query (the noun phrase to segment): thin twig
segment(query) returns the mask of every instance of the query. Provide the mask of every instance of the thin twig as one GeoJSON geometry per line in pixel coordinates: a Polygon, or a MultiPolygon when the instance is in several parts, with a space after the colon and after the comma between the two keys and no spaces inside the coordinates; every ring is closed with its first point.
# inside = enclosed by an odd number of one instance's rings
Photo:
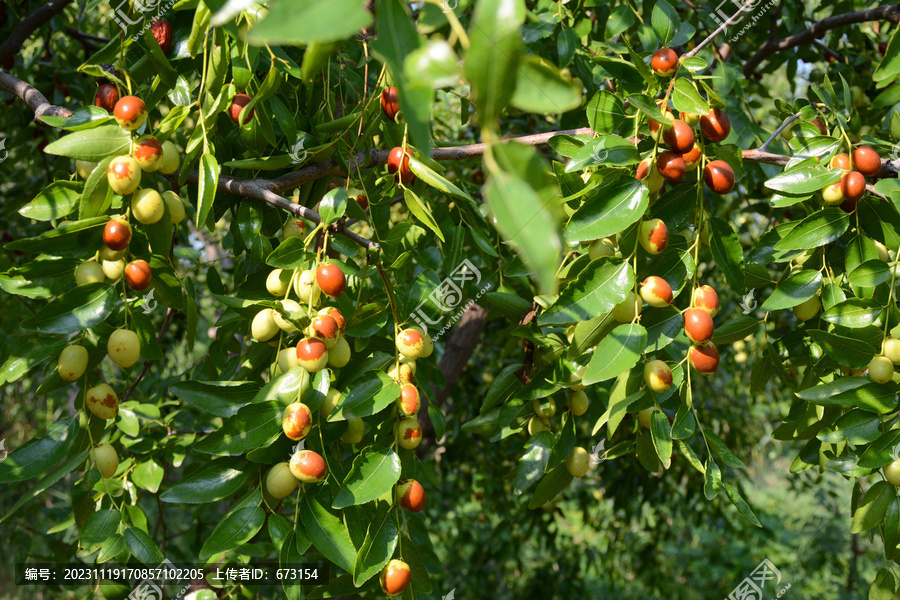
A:
{"type": "Polygon", "coordinates": [[[747,0],[738,11],[723,23],[698,45],[690,51],[682,56],[682,59],[693,57],[725,29],[736,21],[740,14],[753,7],[751,6],[758,0],[747,0]]]}
{"type": "Polygon", "coordinates": [[[800,117],[801,113],[799,112],[790,117],[771,134],[771,135],[759,148],[760,151],[765,151],[769,144],[785,129],[790,126],[790,124],[800,117]]]}
{"type": "MultiPolygon", "coordinates": [[[[153,361],[148,359],[144,361],[144,365],[142,370],[132,385],[128,390],[120,402],[124,403],[127,401],[148,371],[153,361]]],[[[157,337],[157,342],[161,342],[168,327],[172,316],[176,310],[172,308],[168,308],[166,314],[164,322],[157,337]]]]}

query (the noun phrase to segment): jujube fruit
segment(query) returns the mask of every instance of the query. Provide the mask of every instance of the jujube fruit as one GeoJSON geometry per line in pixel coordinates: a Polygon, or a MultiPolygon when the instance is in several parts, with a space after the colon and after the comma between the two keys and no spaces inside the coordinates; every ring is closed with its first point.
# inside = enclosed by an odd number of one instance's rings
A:
{"type": "Polygon", "coordinates": [[[82,345],[73,344],[64,348],[60,354],[58,361],[58,371],[60,378],[67,382],[71,382],[76,380],[84,374],[87,368],[89,358],[88,351],[82,345]]]}
{"type": "Polygon", "coordinates": [[[290,468],[290,464],[286,462],[282,462],[273,466],[268,473],[265,481],[266,489],[270,495],[277,499],[282,499],[290,495],[297,487],[299,481],[293,474],[290,468]]]}
{"type": "Polygon", "coordinates": [[[328,350],[328,357],[327,366],[334,368],[341,368],[345,366],[349,363],[351,356],[351,351],[348,341],[341,335],[337,340],[333,347],[328,350]]]}
{"type": "Polygon", "coordinates": [[[700,163],[702,156],[702,151],[700,145],[695,142],[693,146],[686,152],[682,154],[682,158],[685,162],[686,168],[689,171],[694,170],[700,163]]]}
{"type": "Polygon", "coordinates": [[[586,394],[583,390],[572,390],[567,397],[567,404],[572,415],[576,416],[580,416],[586,413],[589,407],[589,400],[586,394]]]}
{"type": "MultiPolygon", "coordinates": [[[[236,124],[241,125],[239,118],[243,108],[249,104],[252,100],[250,96],[246,94],[236,94],[233,99],[229,109],[230,116],[236,124]]],[[[244,124],[252,120],[255,108],[251,108],[244,118],[244,124]]]]}
{"type": "Polygon", "coordinates": [[[301,302],[305,304],[309,303],[314,304],[318,303],[321,294],[321,290],[316,282],[316,275],[314,271],[310,270],[305,270],[300,273],[298,277],[294,280],[294,290],[301,302]]]}
{"type": "Polygon", "coordinates": [[[666,180],[676,183],[680,182],[684,177],[686,173],[686,164],[681,155],[671,151],[663,151],[657,158],[656,165],[659,172],[666,180]]]}
{"type": "Polygon", "coordinates": [[[874,356],[871,360],[868,366],[869,376],[871,380],[877,383],[885,383],[891,380],[894,374],[894,364],[885,356],[874,356]]]}
{"type": "Polygon", "coordinates": [[[327,466],[322,456],[311,450],[300,450],[293,455],[290,461],[289,466],[291,472],[295,478],[305,483],[317,483],[323,480],[327,474],[327,466]]]}
{"type": "Polygon", "coordinates": [[[317,285],[322,292],[333,298],[340,296],[346,290],[346,278],[342,269],[337,264],[324,264],[317,268],[315,276],[317,285]]]}
{"type": "Polygon", "coordinates": [[[569,473],[574,477],[580,478],[585,476],[589,470],[590,466],[590,460],[588,452],[583,447],[575,447],[566,460],[566,467],[569,473]]]}
{"type": "Polygon", "coordinates": [[[163,151],[162,146],[155,137],[148,135],[143,135],[134,140],[132,144],[132,154],[142,170],[146,172],[152,172],[157,171],[162,163],[163,151]]]}
{"type": "Polygon", "coordinates": [[[633,322],[641,311],[642,305],[642,300],[637,297],[632,291],[628,291],[625,300],[614,306],[611,312],[614,319],[621,323],[629,323],[633,322]]]}
{"type": "Polygon", "coordinates": [[[141,170],[139,165],[133,157],[129,156],[119,156],[112,159],[107,170],[108,182],[111,189],[116,193],[124,196],[132,193],[139,187],[141,179],[141,170]]]}
{"type": "Polygon", "coordinates": [[[132,194],[131,207],[132,214],[137,221],[146,225],[150,225],[159,222],[164,215],[165,211],[165,204],[159,192],[154,189],[148,188],[144,188],[132,194]]]}
{"type": "Polygon", "coordinates": [[[881,158],[877,151],[867,145],[863,145],[852,151],[852,162],[854,168],[866,177],[873,177],[879,174],[882,166],[881,158]]]}
{"type": "Polygon", "coordinates": [[[324,342],[316,338],[305,338],[298,343],[297,348],[297,356],[301,366],[307,371],[311,373],[315,373],[324,369],[328,361],[328,351],[324,342]]]}
{"type": "Polygon", "coordinates": [[[100,472],[103,478],[109,478],[113,476],[117,470],[119,465],[119,458],[114,448],[108,444],[104,443],[96,446],[90,451],[91,460],[100,472]]]}
{"type": "Polygon", "coordinates": [[[362,419],[358,417],[348,417],[346,420],[347,428],[341,437],[342,442],[353,445],[360,443],[364,437],[365,429],[365,425],[362,419]]]}
{"type": "Polygon", "coordinates": [[[645,382],[650,389],[658,394],[665,392],[673,385],[673,374],[671,368],[664,362],[660,360],[651,360],[645,366],[643,372],[645,382]]]}
{"type": "Polygon", "coordinates": [[[409,382],[401,386],[400,393],[397,399],[397,404],[401,413],[405,416],[414,416],[419,412],[420,406],[420,396],[417,387],[409,382]]]}
{"type": "MultiPolygon", "coordinates": [[[[292,333],[297,331],[297,327],[290,321],[285,318],[280,311],[275,310],[272,315],[275,323],[278,327],[280,329],[288,333],[292,333]]],[[[291,299],[283,299],[278,302],[286,313],[291,313],[300,312],[302,309],[301,305],[297,302],[291,299]]]]}
{"type": "Polygon", "coordinates": [[[730,118],[719,108],[713,108],[710,112],[700,117],[700,125],[702,133],[710,140],[714,142],[719,142],[727,138],[731,130],[730,118]]]}
{"type": "Polygon", "coordinates": [[[379,578],[380,584],[383,592],[391,596],[397,595],[403,593],[409,585],[411,581],[411,572],[408,564],[400,560],[392,559],[384,568],[379,578]]]}
{"type": "Polygon", "coordinates": [[[111,219],[104,228],[103,237],[104,244],[111,250],[116,251],[121,251],[128,247],[131,237],[131,230],[130,226],[127,222],[117,219],[111,219]]]}
{"type": "Polygon", "coordinates": [[[663,139],[668,148],[676,153],[683,154],[688,152],[694,147],[695,139],[695,135],[693,129],[683,121],[676,119],[672,125],[664,128],[663,135],[663,139]]]}
{"type": "Polygon", "coordinates": [[[658,254],[664,251],[668,243],[668,231],[664,222],[661,219],[655,218],[644,221],[639,228],[639,240],[642,247],[650,254],[658,254]]]}
{"type": "Polygon", "coordinates": [[[838,168],[847,171],[851,170],[851,162],[850,157],[846,154],[841,153],[834,156],[829,163],[831,168],[838,168]]]}
{"type": "Polygon", "coordinates": [[[688,351],[688,357],[689,361],[696,371],[705,375],[711,375],[717,371],[719,363],[719,353],[714,344],[710,342],[702,346],[692,345],[688,351]]]}
{"type": "Polygon", "coordinates": [[[401,507],[411,512],[419,512],[424,509],[426,501],[426,495],[423,487],[417,480],[411,479],[403,482],[397,487],[397,497],[401,507]]]}
{"type": "Polygon", "coordinates": [[[118,89],[113,83],[105,83],[100,85],[95,95],[94,105],[108,112],[113,112],[120,98],[118,89]]]}
{"type": "Polygon", "coordinates": [[[841,191],[846,200],[854,204],[862,197],[866,190],[866,183],[863,174],[858,171],[851,171],[843,176],[841,180],[841,191]]]}
{"type": "Polygon", "coordinates": [[[640,293],[643,300],[649,305],[658,308],[668,306],[673,302],[673,293],[670,285],[663,279],[657,276],[650,276],[641,284],[640,293]]]}
{"type": "Polygon", "coordinates": [[[163,192],[162,197],[168,209],[171,223],[176,224],[184,220],[186,213],[184,204],[178,194],[171,190],[163,192]]]}
{"type": "Polygon", "coordinates": [[[129,286],[138,291],[146,289],[152,283],[152,272],[148,263],[143,260],[135,260],[128,264],[125,269],[125,278],[129,286]]]}
{"type": "Polygon", "coordinates": [[[284,409],[282,419],[282,425],[285,435],[292,440],[297,441],[305,437],[311,429],[312,425],[312,415],[308,406],[299,402],[293,402],[284,409]]]}
{"type": "Polygon", "coordinates": [[[83,285],[91,283],[95,283],[104,281],[104,274],[100,265],[95,260],[88,260],[90,261],[85,261],[78,265],[75,272],[75,277],[76,285],[83,285]]]}
{"type": "Polygon", "coordinates": [[[389,173],[396,174],[397,178],[405,185],[413,181],[414,176],[409,165],[409,158],[413,153],[408,149],[405,150],[401,147],[395,147],[390,151],[387,164],[389,173]]]}
{"type": "Polygon", "coordinates": [[[307,331],[307,336],[321,339],[329,350],[336,344],[340,336],[339,329],[336,322],[331,316],[325,315],[315,315],[312,319],[307,331]]]}
{"type": "Polygon", "coordinates": [[[801,303],[793,307],[793,313],[800,321],[806,321],[815,317],[821,309],[821,301],[818,295],[816,295],[801,303]]]}
{"type": "Polygon", "coordinates": [[[163,19],[156,19],[151,22],[151,32],[162,50],[163,54],[167,54],[171,48],[173,37],[171,24],[167,21],[163,19]]]}
{"type": "Polygon", "coordinates": [[[705,184],[714,192],[720,194],[725,194],[731,192],[734,186],[735,177],[732,167],[724,161],[720,160],[714,160],[705,166],[703,174],[705,184]]]}
{"type": "Polygon", "coordinates": [[[266,281],[266,287],[268,292],[274,296],[279,297],[284,297],[290,287],[292,273],[281,269],[273,269],[268,275],[266,281]]]}
{"type": "Polygon", "coordinates": [[[251,323],[251,333],[252,337],[261,342],[268,341],[278,333],[279,329],[274,320],[274,310],[270,308],[265,308],[255,315],[251,323]]]}
{"type": "Polygon", "coordinates": [[[166,175],[174,173],[178,170],[180,163],[180,155],[174,143],[170,141],[167,141],[162,144],[162,158],[158,169],[160,173],[166,175]]]}
{"type": "Polygon", "coordinates": [[[421,428],[416,418],[412,417],[405,417],[399,421],[396,427],[396,437],[400,446],[406,449],[415,449],[421,443],[422,435],[421,428]]]}
{"type": "Polygon", "coordinates": [[[690,308],[684,312],[684,325],[685,333],[692,342],[696,344],[702,344],[708,341],[712,338],[714,331],[714,324],[711,316],[706,311],[696,308],[690,308]]]}
{"type": "Polygon", "coordinates": [[[706,311],[711,317],[715,317],[719,309],[719,300],[718,295],[714,288],[708,285],[703,285],[696,289],[692,296],[692,307],[706,311]]]}
{"type": "Polygon", "coordinates": [[[886,480],[892,485],[900,487],[900,458],[883,467],[883,472],[886,480]]]}
{"type": "Polygon", "coordinates": [[[114,115],[117,122],[120,126],[128,130],[133,131],[141,127],[148,117],[148,113],[144,102],[139,98],[135,96],[124,96],[115,104],[114,111],[114,115]]]}
{"type": "Polygon", "coordinates": [[[390,87],[383,90],[381,97],[381,106],[385,115],[389,120],[394,121],[397,115],[400,111],[398,96],[398,91],[396,87],[390,87]]]}
{"type": "Polygon", "coordinates": [[[109,356],[114,363],[123,368],[128,368],[134,365],[138,360],[140,353],[140,342],[137,334],[133,331],[123,328],[119,328],[112,333],[108,339],[107,350],[109,356]]]}
{"type": "Polygon", "coordinates": [[[107,384],[103,383],[91,388],[86,392],[85,399],[85,405],[94,415],[101,419],[108,420],[114,418],[118,412],[118,399],[112,388],[107,384]]]}
{"type": "Polygon", "coordinates": [[[651,67],[656,74],[660,76],[671,76],[677,70],[678,62],[678,58],[676,52],[669,48],[662,48],[653,53],[651,60],[651,67]]]}

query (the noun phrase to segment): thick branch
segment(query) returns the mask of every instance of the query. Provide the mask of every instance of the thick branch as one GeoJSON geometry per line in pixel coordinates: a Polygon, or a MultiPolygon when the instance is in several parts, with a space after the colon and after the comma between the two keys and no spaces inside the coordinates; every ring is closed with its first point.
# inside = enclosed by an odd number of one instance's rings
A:
{"type": "Polygon", "coordinates": [[[871,21],[889,20],[896,24],[900,19],[900,4],[890,4],[871,9],[837,15],[825,19],[814,24],[804,32],[781,39],[769,40],[746,62],[743,71],[745,77],[749,77],[763,61],[777,52],[801,45],[813,43],[817,36],[833,29],[852,24],[871,21]]]}
{"type": "Polygon", "coordinates": [[[29,36],[37,29],[49,21],[66,7],[73,0],[51,0],[21,21],[10,35],[0,46],[0,64],[18,53],[29,36]]]}
{"type": "Polygon", "coordinates": [[[43,94],[31,85],[7,73],[0,71],[0,91],[8,92],[18,97],[27,103],[31,107],[34,112],[36,122],[42,116],[56,116],[67,117],[73,114],[69,109],[51,104],[43,94]]]}

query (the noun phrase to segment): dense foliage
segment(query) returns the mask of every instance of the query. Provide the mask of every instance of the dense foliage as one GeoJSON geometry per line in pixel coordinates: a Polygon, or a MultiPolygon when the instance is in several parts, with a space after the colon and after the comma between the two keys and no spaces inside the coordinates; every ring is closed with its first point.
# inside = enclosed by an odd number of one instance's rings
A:
{"type": "MultiPolygon", "coordinates": [[[[0,384],[7,455],[0,463],[0,528],[11,549],[0,570],[11,581],[15,561],[103,564],[327,564],[330,581],[312,587],[192,584],[190,598],[378,596],[393,589],[412,597],[725,597],[766,558],[781,572],[765,591],[828,598],[894,596],[900,544],[899,316],[895,287],[900,246],[899,138],[900,8],[847,1],[827,5],[740,3],[491,0],[442,2],[280,0],[272,3],[191,0],[113,4],[73,1],[31,23],[36,2],[3,5],[0,37],[26,34],[0,73],[4,250],[0,256],[0,384]]],[[[106,582],[75,588],[43,586],[48,597],[127,597],[134,587],[106,582]]]]}

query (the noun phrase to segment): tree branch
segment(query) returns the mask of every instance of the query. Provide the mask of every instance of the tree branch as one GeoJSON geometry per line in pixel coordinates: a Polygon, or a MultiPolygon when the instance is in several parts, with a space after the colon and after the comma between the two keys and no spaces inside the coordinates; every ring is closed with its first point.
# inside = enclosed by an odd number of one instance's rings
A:
{"type": "Polygon", "coordinates": [[[73,0],[51,0],[21,21],[10,35],[0,46],[0,64],[18,53],[26,40],[37,29],[49,21],[66,7],[73,0]]]}
{"type": "Polygon", "coordinates": [[[743,71],[745,77],[749,77],[763,61],[777,52],[801,45],[813,43],[817,36],[835,28],[857,23],[872,21],[889,20],[894,23],[900,22],[900,4],[890,4],[871,9],[837,15],[822,20],[814,24],[804,32],[781,39],[769,40],[746,62],[743,71]]]}
{"type": "Polygon", "coordinates": [[[35,121],[40,122],[39,117],[48,115],[66,117],[70,116],[72,113],[69,109],[51,104],[43,94],[31,85],[7,73],[0,71],[0,91],[8,92],[25,101],[32,109],[35,115],[35,121]]]}
{"type": "Polygon", "coordinates": [[[681,57],[683,59],[693,57],[703,48],[708,44],[726,28],[735,22],[740,14],[750,9],[757,0],[746,0],[739,10],[724,22],[705,39],[690,51],[681,57]]]}

